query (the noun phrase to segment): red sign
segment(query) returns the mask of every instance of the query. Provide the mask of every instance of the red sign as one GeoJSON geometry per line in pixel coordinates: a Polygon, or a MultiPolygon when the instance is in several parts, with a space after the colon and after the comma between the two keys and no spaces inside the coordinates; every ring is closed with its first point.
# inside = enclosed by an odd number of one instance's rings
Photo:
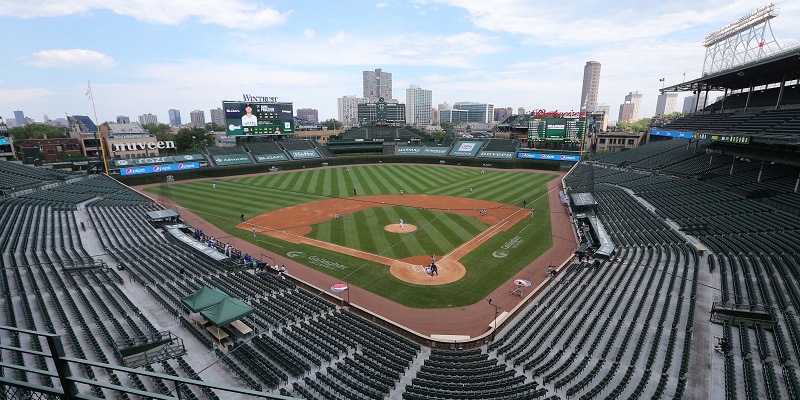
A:
{"type": "Polygon", "coordinates": [[[536,118],[576,118],[585,116],[585,112],[573,111],[566,111],[564,112],[556,110],[552,111],[548,111],[545,109],[540,109],[531,111],[531,117],[536,118]]]}

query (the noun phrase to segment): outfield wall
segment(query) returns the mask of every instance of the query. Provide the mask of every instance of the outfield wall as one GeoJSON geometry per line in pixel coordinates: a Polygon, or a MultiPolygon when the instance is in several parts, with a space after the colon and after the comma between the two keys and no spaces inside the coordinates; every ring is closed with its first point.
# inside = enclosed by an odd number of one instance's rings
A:
{"type": "Polygon", "coordinates": [[[175,181],[201,178],[224,177],[249,174],[268,173],[272,167],[281,170],[295,170],[328,166],[389,163],[433,164],[438,165],[453,165],[479,167],[507,169],[530,169],[554,171],[559,171],[563,163],[556,161],[524,159],[512,159],[508,160],[455,157],[437,157],[382,155],[365,155],[318,159],[298,160],[257,164],[237,165],[222,167],[203,167],[192,170],[129,176],[114,176],[122,182],[131,186],[164,182],[169,174],[175,181]]]}

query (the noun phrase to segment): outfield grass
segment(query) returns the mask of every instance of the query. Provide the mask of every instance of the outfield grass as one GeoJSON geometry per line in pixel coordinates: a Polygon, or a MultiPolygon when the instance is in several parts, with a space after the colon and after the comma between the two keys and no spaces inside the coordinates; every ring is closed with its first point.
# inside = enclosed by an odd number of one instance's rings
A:
{"type": "MultiPolygon", "coordinates": [[[[519,271],[551,246],[549,203],[546,195],[547,183],[555,175],[530,172],[486,170],[485,175],[472,168],[453,168],[425,165],[370,165],[333,168],[212,180],[160,186],[146,189],[157,197],[168,197],[232,236],[224,241],[246,240],[285,257],[291,253],[297,261],[335,277],[331,283],[341,279],[407,306],[422,308],[456,307],[476,303],[498,286],[517,276],[519,271]],[[295,244],[260,235],[255,238],[248,232],[235,227],[241,214],[250,217],[289,206],[328,198],[351,197],[354,187],[359,195],[398,194],[401,188],[408,194],[422,194],[474,198],[519,205],[525,200],[537,209],[536,218],[527,218],[508,231],[498,234],[461,260],[467,270],[466,276],[457,282],[438,286],[424,286],[406,283],[393,277],[386,266],[307,245],[295,244]]],[[[434,248],[425,246],[451,246],[485,227],[475,218],[426,210],[405,219],[407,223],[433,227],[413,234],[414,239],[406,244],[400,239],[407,236],[383,232],[379,235],[372,229],[400,221],[398,216],[411,211],[402,207],[376,207],[352,214],[353,219],[376,220],[378,224],[348,224],[346,219],[338,227],[331,224],[316,224],[309,236],[395,258],[423,254],[445,254],[444,247],[434,248]],[[449,219],[448,225],[459,229],[447,229],[436,221],[449,219]]]]}

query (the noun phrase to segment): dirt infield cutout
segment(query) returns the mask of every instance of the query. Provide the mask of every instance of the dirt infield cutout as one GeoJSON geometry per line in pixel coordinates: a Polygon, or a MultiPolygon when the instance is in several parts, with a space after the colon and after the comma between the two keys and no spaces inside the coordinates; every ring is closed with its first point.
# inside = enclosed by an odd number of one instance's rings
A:
{"type": "Polygon", "coordinates": [[[417,226],[410,224],[403,224],[403,227],[399,224],[390,224],[383,227],[387,232],[398,233],[409,233],[413,232],[417,230],[417,226]]]}
{"type": "MultiPolygon", "coordinates": [[[[406,282],[424,285],[438,285],[454,282],[466,275],[466,269],[458,260],[498,233],[508,229],[528,215],[521,208],[491,201],[456,197],[424,195],[382,195],[380,196],[361,196],[337,199],[329,199],[287,207],[262,214],[237,225],[237,227],[249,231],[255,227],[258,233],[294,243],[302,243],[334,251],[389,266],[392,274],[397,278],[406,282]],[[479,220],[491,226],[437,261],[439,275],[428,276],[423,269],[430,263],[430,255],[413,256],[402,260],[398,260],[310,238],[303,236],[311,232],[311,226],[334,218],[338,212],[339,217],[369,208],[387,206],[405,206],[474,216],[479,220]],[[480,210],[489,210],[488,215],[481,215],[480,210]]],[[[410,233],[417,229],[415,225],[405,224],[402,231],[399,224],[391,224],[384,227],[387,231],[397,233],[410,233]]]]}

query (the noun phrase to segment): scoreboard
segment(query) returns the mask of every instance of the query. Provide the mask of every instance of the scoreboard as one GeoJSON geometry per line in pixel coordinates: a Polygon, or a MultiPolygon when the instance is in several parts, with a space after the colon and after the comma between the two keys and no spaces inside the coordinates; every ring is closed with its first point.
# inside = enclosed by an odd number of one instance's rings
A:
{"type": "Polygon", "coordinates": [[[584,121],[581,121],[576,118],[541,118],[530,120],[528,130],[528,141],[555,142],[576,142],[580,141],[585,129],[584,121]]]}
{"type": "Polygon", "coordinates": [[[229,101],[223,101],[222,106],[225,113],[225,121],[228,136],[275,134],[294,134],[294,115],[292,103],[239,102],[229,101]]]}

